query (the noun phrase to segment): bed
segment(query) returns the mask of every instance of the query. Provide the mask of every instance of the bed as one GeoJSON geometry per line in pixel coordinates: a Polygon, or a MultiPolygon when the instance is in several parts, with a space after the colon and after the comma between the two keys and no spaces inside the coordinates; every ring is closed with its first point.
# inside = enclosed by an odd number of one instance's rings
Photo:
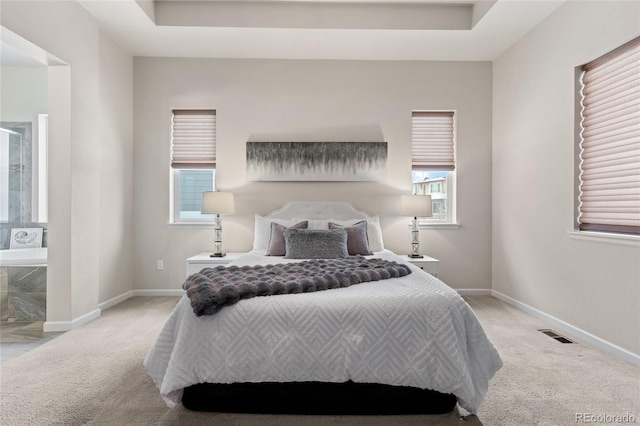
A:
{"type": "Polygon", "coordinates": [[[321,291],[248,298],[222,308],[211,315],[196,316],[192,300],[186,295],[181,298],[144,361],[144,365],[168,406],[173,407],[181,403],[189,409],[212,411],[319,413],[439,413],[451,411],[457,404],[461,412],[476,413],[485,397],[489,381],[502,365],[499,355],[487,337],[470,307],[457,293],[441,281],[407,262],[384,247],[378,218],[356,210],[350,204],[337,202],[298,202],[289,204],[265,217],[256,215],[253,250],[228,265],[246,269],[305,262],[306,258],[290,258],[274,255],[283,248],[273,242],[281,236],[274,230],[284,228],[287,257],[294,252],[294,239],[314,232],[291,230],[304,221],[308,230],[325,230],[330,222],[338,231],[319,231],[324,235],[346,235],[354,242],[364,226],[369,254],[356,257],[404,265],[410,272],[406,275],[321,291]]]}

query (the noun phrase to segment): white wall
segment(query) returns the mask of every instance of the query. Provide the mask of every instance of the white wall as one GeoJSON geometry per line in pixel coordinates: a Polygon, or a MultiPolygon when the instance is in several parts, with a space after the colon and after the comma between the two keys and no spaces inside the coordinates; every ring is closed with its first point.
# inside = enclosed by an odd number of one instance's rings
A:
{"type": "Polygon", "coordinates": [[[493,234],[493,289],[636,354],[640,354],[640,250],[635,247],[571,239],[567,232],[573,229],[574,189],[574,69],[640,34],[640,2],[586,2],[580,1],[566,3],[540,25],[494,62],[493,73],[493,234]]]}
{"type": "Polygon", "coordinates": [[[213,108],[217,110],[218,188],[236,193],[236,215],[224,217],[224,250],[245,251],[252,247],[254,214],[266,214],[292,200],[325,200],[348,201],[358,208],[381,217],[386,246],[401,254],[410,250],[409,218],[399,218],[399,194],[411,191],[410,165],[411,111],[421,109],[457,109],[458,216],[461,228],[451,230],[422,230],[422,252],[440,259],[440,276],[455,288],[490,288],[491,168],[491,64],[484,62],[398,62],[179,59],[136,57],[134,61],[134,171],[135,285],[137,289],[178,289],[184,280],[186,257],[212,249],[213,232],[211,228],[168,227],[170,203],[169,182],[170,129],[172,109],[213,108]],[[357,183],[246,182],[245,177],[245,144],[246,140],[388,141],[388,181],[357,183]],[[164,259],[165,270],[156,271],[156,262],[164,259]]]}
{"type": "Polygon", "coordinates": [[[130,171],[130,154],[127,150],[131,131],[131,121],[122,118],[130,109],[131,77],[125,77],[131,68],[131,60],[124,57],[120,49],[103,38],[92,16],[76,2],[36,2],[4,1],[0,3],[3,26],[67,63],[69,66],[49,67],[49,143],[49,245],[47,322],[65,327],[72,321],[96,313],[101,295],[108,296],[125,288],[132,288],[131,275],[121,258],[113,254],[113,241],[107,237],[106,248],[101,248],[101,238],[105,238],[105,232],[126,233],[126,226],[122,220],[115,224],[108,215],[101,215],[101,206],[120,199],[125,206],[130,196],[122,185],[105,187],[101,186],[101,173],[108,173],[114,159],[103,160],[103,148],[115,149],[130,171]],[[100,273],[100,255],[107,250],[106,267],[122,267],[123,272],[112,280],[121,280],[114,291],[109,290],[114,282],[100,282],[111,275],[100,273]],[[112,71],[118,75],[113,82],[107,78],[112,71]],[[109,129],[114,133],[105,135],[103,129],[109,129]],[[117,108],[124,108],[123,112],[113,113],[117,108]],[[106,49],[101,53],[101,45],[106,49]]]}

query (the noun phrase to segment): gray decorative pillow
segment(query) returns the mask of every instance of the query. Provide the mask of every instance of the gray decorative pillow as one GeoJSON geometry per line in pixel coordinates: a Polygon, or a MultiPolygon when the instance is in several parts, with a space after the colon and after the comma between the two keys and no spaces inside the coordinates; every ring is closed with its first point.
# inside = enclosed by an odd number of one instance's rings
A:
{"type": "MultiPolygon", "coordinates": [[[[271,224],[271,234],[269,242],[268,249],[266,255],[269,256],[284,256],[286,252],[284,233],[287,228],[283,225],[273,222],[271,224]]],[[[290,228],[302,229],[306,229],[308,225],[308,221],[306,221],[295,224],[290,228]]]]}
{"type": "MultiPolygon", "coordinates": [[[[376,252],[384,250],[384,245],[379,216],[369,216],[366,218],[367,224],[367,234],[369,247],[372,252],[376,252]]],[[[351,226],[356,223],[361,221],[364,219],[337,220],[339,219],[329,219],[329,222],[331,222],[345,226],[351,226]]]]}
{"type": "Polygon", "coordinates": [[[351,226],[346,227],[335,223],[329,222],[328,227],[331,229],[345,229],[347,233],[347,244],[349,255],[371,255],[373,254],[369,247],[367,231],[367,222],[363,220],[351,226]]]}
{"type": "Polygon", "coordinates": [[[345,229],[326,230],[298,229],[288,228],[284,234],[286,249],[285,258],[294,259],[323,259],[344,258],[349,256],[347,245],[347,233],[345,229]]]}

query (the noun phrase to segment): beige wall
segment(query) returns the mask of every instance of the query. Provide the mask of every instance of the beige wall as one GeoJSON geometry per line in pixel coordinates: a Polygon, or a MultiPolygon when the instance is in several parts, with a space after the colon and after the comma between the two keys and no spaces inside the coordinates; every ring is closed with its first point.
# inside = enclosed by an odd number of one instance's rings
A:
{"type": "Polygon", "coordinates": [[[493,153],[493,289],[636,354],[640,353],[640,250],[636,247],[571,239],[567,231],[573,230],[574,192],[574,68],[593,59],[640,34],[640,2],[583,2],[566,3],[540,25],[494,62],[493,153]]]}
{"type": "Polygon", "coordinates": [[[171,109],[212,108],[217,110],[218,188],[236,193],[236,215],[224,217],[224,250],[229,251],[247,251],[253,244],[253,214],[266,214],[292,200],[325,200],[347,201],[368,213],[380,215],[387,248],[400,253],[407,253],[411,245],[407,218],[398,218],[399,194],[411,191],[410,167],[411,111],[419,109],[455,109],[457,113],[458,209],[459,229],[422,231],[422,252],[440,259],[441,277],[455,288],[490,289],[491,165],[491,64],[486,62],[401,62],[178,59],[136,57],[134,61],[134,171],[135,285],[137,289],[178,289],[184,280],[186,257],[212,249],[213,232],[211,228],[166,227],[169,220],[169,164],[171,109]],[[345,183],[249,182],[245,181],[245,144],[246,140],[388,141],[388,178],[386,182],[345,183]],[[164,260],[165,270],[156,270],[156,260],[164,260]]]}
{"type": "Polygon", "coordinates": [[[49,67],[49,108],[50,142],[49,159],[49,250],[47,322],[65,324],[96,311],[102,294],[106,297],[119,292],[122,288],[131,288],[131,275],[113,253],[111,240],[106,237],[107,249],[101,248],[104,227],[112,232],[124,234],[126,229],[120,230],[122,220],[115,225],[109,217],[100,214],[100,206],[130,197],[122,186],[101,186],[101,173],[107,173],[114,159],[103,161],[103,148],[118,150],[120,157],[130,162],[130,155],[127,151],[127,134],[131,134],[131,121],[122,119],[131,92],[131,60],[123,56],[118,47],[102,39],[106,52],[101,53],[101,34],[94,20],[86,10],[75,2],[32,2],[4,1],[0,3],[3,26],[67,63],[69,66],[49,67]],[[110,291],[113,282],[100,282],[110,274],[100,274],[100,255],[108,252],[106,267],[122,267],[123,271],[116,279],[118,287],[110,291]],[[111,83],[107,78],[110,72],[116,72],[117,80],[111,83]],[[109,113],[118,108],[125,108],[123,112],[115,115],[109,113]],[[116,134],[104,135],[103,129],[109,129],[116,134]]]}
{"type": "Polygon", "coordinates": [[[72,115],[71,96],[71,70],[69,66],[49,67],[49,81],[48,164],[48,219],[47,302],[47,323],[56,322],[67,322],[73,320],[71,307],[74,302],[71,285],[71,264],[72,260],[71,247],[72,218],[70,214],[71,196],[71,126],[72,115]]]}
{"type": "Polygon", "coordinates": [[[47,67],[27,67],[8,66],[0,68],[0,121],[20,121],[32,123],[32,142],[38,143],[38,114],[47,114],[47,89],[48,82],[47,67]]]}
{"type": "Polygon", "coordinates": [[[103,303],[132,290],[133,248],[133,230],[132,226],[133,208],[133,176],[132,172],[133,152],[133,58],[123,51],[108,38],[101,34],[99,39],[100,53],[100,82],[99,86],[100,98],[100,144],[98,149],[100,161],[99,192],[99,226],[96,233],[99,244],[99,301],[103,303]]]}

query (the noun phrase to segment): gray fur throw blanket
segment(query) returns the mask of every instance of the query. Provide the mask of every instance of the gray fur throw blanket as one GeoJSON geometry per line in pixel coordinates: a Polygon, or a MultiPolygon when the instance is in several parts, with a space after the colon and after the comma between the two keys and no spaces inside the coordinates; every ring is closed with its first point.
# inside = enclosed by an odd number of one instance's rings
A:
{"type": "Polygon", "coordinates": [[[346,287],[361,283],[405,276],[411,273],[410,266],[378,258],[368,259],[358,256],[337,259],[316,259],[294,263],[248,266],[218,266],[214,268],[206,268],[197,273],[190,275],[182,286],[186,291],[196,316],[209,315],[214,314],[224,307],[252,297],[311,292],[346,287]]]}

